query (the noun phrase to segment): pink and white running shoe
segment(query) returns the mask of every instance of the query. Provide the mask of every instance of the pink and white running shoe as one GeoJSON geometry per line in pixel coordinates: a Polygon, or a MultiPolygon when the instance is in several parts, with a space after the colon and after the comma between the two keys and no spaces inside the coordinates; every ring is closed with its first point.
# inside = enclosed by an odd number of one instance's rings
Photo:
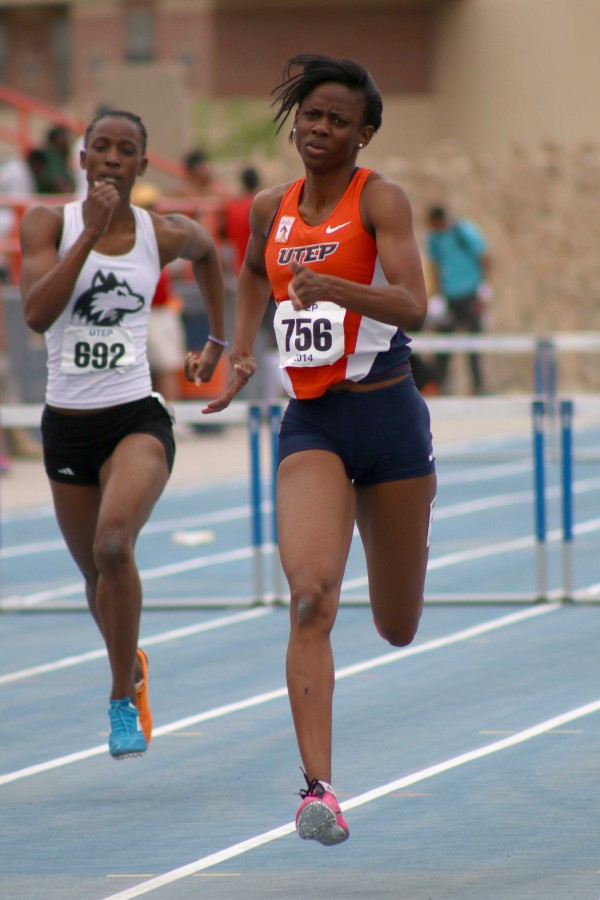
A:
{"type": "Polygon", "coordinates": [[[302,800],[296,816],[296,829],[301,839],[315,840],[325,846],[335,845],[349,839],[349,828],[343,816],[337,799],[331,786],[316,779],[309,781],[304,772],[308,788],[299,790],[302,800]]]}

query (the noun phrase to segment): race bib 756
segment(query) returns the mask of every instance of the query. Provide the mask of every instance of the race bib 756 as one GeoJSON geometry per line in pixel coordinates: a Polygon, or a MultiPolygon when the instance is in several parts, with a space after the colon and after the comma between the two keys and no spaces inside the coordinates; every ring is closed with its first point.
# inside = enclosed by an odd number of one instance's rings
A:
{"type": "Polygon", "coordinates": [[[327,301],[321,301],[312,305],[309,309],[295,311],[289,299],[278,304],[274,318],[274,325],[280,360],[280,368],[331,365],[343,356],[345,351],[344,324],[346,310],[334,303],[327,301]]]}

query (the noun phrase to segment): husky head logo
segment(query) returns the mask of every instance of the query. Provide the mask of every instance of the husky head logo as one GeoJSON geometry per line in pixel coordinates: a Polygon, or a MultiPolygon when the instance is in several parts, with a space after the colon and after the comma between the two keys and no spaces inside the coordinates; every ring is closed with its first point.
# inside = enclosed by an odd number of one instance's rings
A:
{"type": "Polygon", "coordinates": [[[104,325],[120,325],[126,315],[139,311],[144,305],[144,298],[140,295],[133,292],[126,281],[119,282],[113,272],[105,276],[99,270],[94,276],[91,288],[83,293],[77,300],[74,306],[73,315],[89,324],[104,325]]]}

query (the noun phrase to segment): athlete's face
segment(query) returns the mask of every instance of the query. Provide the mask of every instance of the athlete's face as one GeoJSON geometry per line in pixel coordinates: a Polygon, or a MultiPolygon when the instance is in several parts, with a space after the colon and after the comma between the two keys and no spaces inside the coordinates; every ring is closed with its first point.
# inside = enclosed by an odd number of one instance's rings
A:
{"type": "Polygon", "coordinates": [[[336,82],[326,82],[314,89],[305,99],[298,109],[295,121],[295,142],[304,164],[311,169],[330,169],[353,161],[359,149],[359,144],[366,145],[373,135],[373,127],[364,125],[365,100],[362,94],[336,82]]]}
{"type": "Polygon", "coordinates": [[[92,185],[97,181],[106,181],[114,184],[119,193],[124,196],[130,192],[137,176],[143,174],[147,165],[147,159],[143,154],[142,136],[136,123],[126,118],[118,117],[105,117],[98,121],[88,137],[85,150],[81,154],[82,168],[86,169],[88,184],[92,185]]]}

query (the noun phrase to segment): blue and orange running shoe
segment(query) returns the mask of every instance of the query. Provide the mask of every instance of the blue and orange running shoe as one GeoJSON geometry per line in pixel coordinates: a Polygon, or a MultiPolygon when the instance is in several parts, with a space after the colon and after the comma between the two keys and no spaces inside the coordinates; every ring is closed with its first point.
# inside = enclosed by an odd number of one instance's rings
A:
{"type": "Polygon", "coordinates": [[[110,727],[109,742],[109,753],[116,759],[139,756],[147,750],[147,742],[141,727],[139,710],[131,701],[129,697],[119,700],[111,700],[109,710],[110,727]]]}
{"type": "Polygon", "coordinates": [[[142,680],[135,685],[136,691],[136,701],[140,716],[140,724],[148,745],[151,740],[153,719],[149,701],[148,684],[148,661],[146,653],[142,650],[138,648],[136,652],[142,668],[142,680]]]}
{"type": "Polygon", "coordinates": [[[304,772],[307,785],[307,789],[300,789],[302,800],[296,816],[296,829],[301,839],[315,840],[325,846],[335,845],[349,839],[349,828],[343,816],[337,799],[331,786],[316,779],[310,781],[304,772]]]}

